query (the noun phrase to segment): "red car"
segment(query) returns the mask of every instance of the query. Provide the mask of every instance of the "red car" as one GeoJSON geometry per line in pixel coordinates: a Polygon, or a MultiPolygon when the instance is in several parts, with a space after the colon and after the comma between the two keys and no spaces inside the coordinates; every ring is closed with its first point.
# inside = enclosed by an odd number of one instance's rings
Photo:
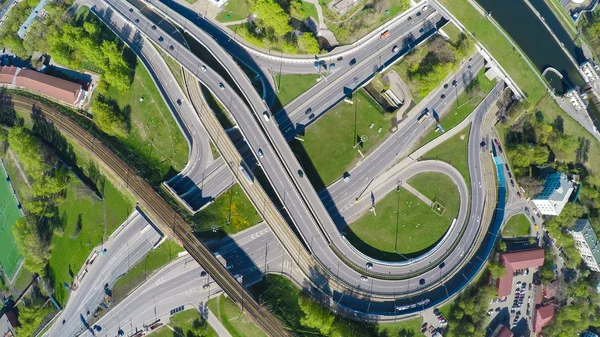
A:
{"type": "Polygon", "coordinates": [[[428,323],[426,321],[422,326],[423,329],[426,329],[428,327],[428,323]]]}
{"type": "Polygon", "coordinates": [[[521,198],[521,194],[522,193],[518,192],[517,193],[518,198],[521,198]]]}

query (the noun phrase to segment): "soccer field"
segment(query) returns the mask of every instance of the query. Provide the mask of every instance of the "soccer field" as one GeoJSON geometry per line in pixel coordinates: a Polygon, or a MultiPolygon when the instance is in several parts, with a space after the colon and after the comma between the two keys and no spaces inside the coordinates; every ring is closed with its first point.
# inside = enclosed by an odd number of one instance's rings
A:
{"type": "Polygon", "coordinates": [[[0,165],[0,251],[0,264],[9,278],[12,279],[22,258],[19,251],[13,236],[12,229],[17,219],[22,217],[21,211],[18,209],[16,200],[13,195],[12,188],[6,178],[6,173],[3,165],[0,165]]]}

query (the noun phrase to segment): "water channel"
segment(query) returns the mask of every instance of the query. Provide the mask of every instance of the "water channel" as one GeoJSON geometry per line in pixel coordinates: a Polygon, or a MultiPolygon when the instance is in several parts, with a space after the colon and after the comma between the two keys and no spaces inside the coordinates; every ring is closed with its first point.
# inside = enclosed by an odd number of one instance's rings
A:
{"type": "MultiPolygon", "coordinates": [[[[496,0],[476,0],[494,18],[520,47],[538,70],[541,74],[548,67],[552,67],[558,70],[564,77],[566,83],[562,84],[558,76],[549,72],[545,76],[558,95],[563,93],[569,88],[569,84],[583,86],[584,81],[578,72],[575,66],[537,16],[523,0],[500,1],[496,0]]],[[[531,4],[537,9],[565,47],[578,62],[584,61],[579,47],[575,45],[573,41],[543,0],[530,0],[531,4]]]]}

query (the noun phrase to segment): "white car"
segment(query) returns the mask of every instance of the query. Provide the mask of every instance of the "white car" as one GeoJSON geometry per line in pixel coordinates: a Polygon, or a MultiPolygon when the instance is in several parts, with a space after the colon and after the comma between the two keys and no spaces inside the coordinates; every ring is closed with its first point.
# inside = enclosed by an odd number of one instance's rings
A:
{"type": "Polygon", "coordinates": [[[270,119],[269,113],[266,111],[264,111],[263,114],[263,118],[267,121],[271,120],[270,119]]]}
{"type": "Polygon", "coordinates": [[[361,280],[365,282],[368,281],[368,277],[367,277],[363,275],[361,275],[361,280]]]}
{"type": "Polygon", "coordinates": [[[263,158],[264,155],[262,150],[260,147],[257,152],[259,157],[259,158],[263,158]]]}
{"type": "Polygon", "coordinates": [[[428,9],[428,6],[426,5],[422,7],[422,10],[425,11],[428,9]]]}
{"type": "Polygon", "coordinates": [[[222,82],[220,82],[219,85],[220,89],[222,90],[226,89],[225,88],[222,82]]]}
{"type": "Polygon", "coordinates": [[[206,66],[204,65],[203,64],[201,68],[202,70],[202,71],[206,72],[207,70],[206,66]]]}
{"type": "Polygon", "coordinates": [[[369,269],[373,269],[373,264],[371,262],[367,262],[366,264],[366,268],[369,269]]]}

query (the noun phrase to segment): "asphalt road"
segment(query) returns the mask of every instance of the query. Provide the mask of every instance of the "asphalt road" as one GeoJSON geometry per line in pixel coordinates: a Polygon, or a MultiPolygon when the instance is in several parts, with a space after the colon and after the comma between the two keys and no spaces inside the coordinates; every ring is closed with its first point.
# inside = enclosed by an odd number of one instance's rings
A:
{"type": "Polygon", "coordinates": [[[87,266],[88,273],[78,285],[78,289],[72,292],[65,308],[56,320],[54,326],[49,335],[58,337],[73,336],[81,329],[80,315],[90,317],[105,295],[104,288],[106,283],[112,286],[118,277],[125,273],[129,268],[133,266],[161,240],[161,236],[136,209],[129,217],[102,246],[96,248],[95,251],[101,252],[103,248],[107,250],[105,254],[100,253],[92,265],[87,266]]]}
{"type": "MultiPolygon", "coordinates": [[[[120,303],[110,310],[96,323],[103,329],[95,335],[116,337],[120,329],[127,337],[131,333],[143,329],[143,324],[148,324],[158,319],[163,323],[167,321],[171,310],[182,305],[187,309],[198,308],[204,304],[210,296],[222,291],[209,275],[201,276],[202,268],[191,257],[186,255],[174,261],[159,271],[120,303]],[[202,289],[205,284],[210,284],[209,289],[202,289]]],[[[288,272],[292,269],[290,260],[267,226],[263,223],[210,245],[215,254],[222,256],[222,263],[232,266],[230,272],[241,275],[238,279],[246,285],[253,284],[261,280],[263,272],[288,272]],[[245,250],[255,263],[248,263],[245,250]],[[263,264],[266,259],[267,267],[263,264]],[[266,246],[267,253],[264,252],[266,246]]],[[[79,327],[83,326],[77,316],[79,327]]],[[[92,336],[87,332],[81,336],[92,336]]],[[[293,273],[300,274],[297,268],[293,273]]]]}
{"type": "MultiPolygon", "coordinates": [[[[214,93],[224,106],[228,107],[253,151],[262,150],[265,156],[259,160],[268,178],[281,199],[305,241],[322,263],[352,288],[366,289],[371,292],[399,294],[397,288],[406,286],[407,294],[421,289],[438,280],[441,274],[429,272],[417,277],[400,281],[389,281],[371,278],[368,285],[361,281],[358,273],[340,261],[325,239],[332,240],[337,248],[348,250],[346,257],[358,265],[363,265],[367,261],[345,245],[327,211],[320,201],[310,182],[298,173],[301,168],[275,123],[262,117],[264,112],[268,112],[266,105],[254,90],[251,84],[232,59],[206,34],[198,36],[206,46],[225,67],[243,95],[244,101],[237,97],[235,89],[226,84],[222,77],[211,69],[201,70],[202,61],[185,49],[159,28],[153,29],[146,18],[130,6],[116,0],[107,0],[134,23],[135,18],[139,20],[135,25],[180,62],[214,93]]],[[[452,253],[445,263],[449,270],[463,260],[464,251],[460,256],[452,253]]],[[[399,269],[377,264],[376,271],[385,274],[397,274],[399,269]]],[[[470,222],[479,223],[477,208],[472,206],[470,222]]],[[[481,203],[482,194],[480,190],[472,196],[474,204],[481,203]]],[[[479,184],[477,174],[473,174],[472,183],[479,184]]],[[[484,102],[495,99],[489,96],[484,102]]],[[[397,153],[393,150],[386,153],[397,153]]],[[[486,109],[481,109],[481,115],[486,109]]]]}
{"type": "Polygon", "coordinates": [[[144,64],[155,81],[157,87],[188,143],[189,149],[189,155],[187,165],[177,175],[167,182],[192,209],[196,210],[209,201],[221,194],[229,185],[223,184],[223,181],[230,181],[234,178],[228,168],[215,165],[210,145],[210,140],[194,108],[185,98],[186,96],[166,63],[153,46],[145,42],[143,38],[131,28],[121,16],[110,16],[110,20],[102,15],[106,10],[107,6],[101,0],[89,0],[88,3],[95,7],[95,11],[104,21],[137,55],[144,64]]]}

